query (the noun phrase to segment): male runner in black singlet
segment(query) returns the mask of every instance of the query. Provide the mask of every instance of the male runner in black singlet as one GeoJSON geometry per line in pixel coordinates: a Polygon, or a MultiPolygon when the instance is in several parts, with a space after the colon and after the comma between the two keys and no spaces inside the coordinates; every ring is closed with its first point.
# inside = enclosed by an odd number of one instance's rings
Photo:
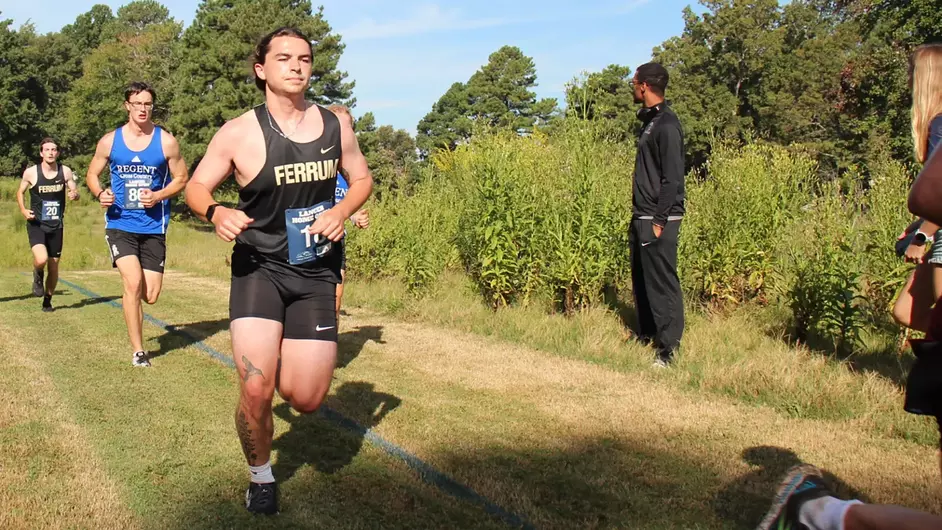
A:
{"type": "Polygon", "coordinates": [[[42,311],[49,312],[54,310],[51,301],[58,279],[58,263],[61,255],[63,243],[63,223],[67,192],[69,200],[78,200],[78,191],[72,170],[66,166],[56,163],[59,152],[56,142],[51,138],[46,137],[40,142],[42,162],[25,170],[17,194],[17,199],[20,210],[27,221],[27,232],[33,257],[34,272],[33,279],[33,296],[43,296],[42,311]],[[30,199],[30,209],[25,208],[24,193],[28,188],[30,199]],[[48,268],[48,274],[44,285],[44,268],[48,268]]]}
{"type": "Polygon", "coordinates": [[[332,244],[343,236],[344,222],[369,198],[373,181],[351,126],[327,110],[304,100],[312,75],[312,49],[309,39],[294,28],[281,28],[263,37],[255,49],[254,70],[257,86],[265,92],[265,103],[226,123],[215,135],[185,191],[189,208],[214,224],[217,235],[225,241],[235,241],[232,258],[232,276],[230,296],[230,326],[233,354],[240,381],[240,398],[236,413],[236,428],[252,475],[245,502],[250,513],[277,513],[277,491],[269,463],[273,434],[272,401],[277,382],[279,394],[296,410],[305,414],[317,410],[329,388],[337,353],[337,325],[334,303],[340,263],[332,244]],[[236,210],[216,204],[211,193],[234,171],[241,197],[236,210]],[[349,177],[349,190],[344,201],[333,206],[337,171],[341,166],[349,177]]]}

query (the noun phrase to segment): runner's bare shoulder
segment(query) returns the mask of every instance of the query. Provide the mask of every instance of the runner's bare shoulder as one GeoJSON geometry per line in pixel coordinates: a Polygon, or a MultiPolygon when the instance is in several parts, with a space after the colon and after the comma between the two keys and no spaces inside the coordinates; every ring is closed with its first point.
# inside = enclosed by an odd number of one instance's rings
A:
{"type": "Polygon", "coordinates": [[[169,131],[165,129],[161,128],[161,141],[162,147],[171,147],[176,144],[178,144],[178,142],[174,135],[169,131]]]}
{"type": "Polygon", "coordinates": [[[110,155],[113,146],[115,131],[112,130],[105,134],[99,141],[97,145],[96,155],[99,154],[106,156],[110,155]]]}
{"type": "Polygon", "coordinates": [[[37,180],[38,170],[38,164],[36,165],[30,166],[25,169],[22,176],[23,180],[31,185],[35,184],[37,180]]]}
{"type": "Polygon", "coordinates": [[[251,134],[261,131],[253,109],[246,112],[228,121],[218,130],[213,139],[213,143],[217,143],[221,145],[227,146],[232,153],[237,153],[240,147],[251,134]]]}

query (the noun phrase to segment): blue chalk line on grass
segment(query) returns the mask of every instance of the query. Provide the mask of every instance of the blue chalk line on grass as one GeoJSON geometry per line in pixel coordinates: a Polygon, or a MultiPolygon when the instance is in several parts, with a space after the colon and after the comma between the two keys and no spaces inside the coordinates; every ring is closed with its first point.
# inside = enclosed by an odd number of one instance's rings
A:
{"type": "MultiPolygon", "coordinates": [[[[482,496],[469,487],[458,482],[394,443],[388,441],[370,429],[363,426],[354,420],[323,404],[318,411],[322,416],[343,428],[360,435],[390,455],[399,459],[419,475],[422,480],[450,496],[482,507],[486,513],[499,519],[510,526],[530,529],[534,527],[523,517],[506,510],[482,496]]],[[[144,320],[166,331],[194,341],[192,345],[230,368],[235,369],[235,362],[229,357],[216,350],[194,336],[144,312],[144,320]]],[[[77,291],[88,298],[103,298],[103,297],[77,284],[60,278],[60,282],[77,291]]],[[[106,304],[119,309],[123,308],[121,304],[113,300],[107,300],[106,304]]]]}

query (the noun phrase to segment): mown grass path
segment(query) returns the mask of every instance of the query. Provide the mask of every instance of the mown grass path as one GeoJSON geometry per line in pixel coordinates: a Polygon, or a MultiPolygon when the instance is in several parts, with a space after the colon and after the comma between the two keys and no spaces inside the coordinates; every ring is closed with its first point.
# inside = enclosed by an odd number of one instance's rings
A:
{"type": "MultiPolygon", "coordinates": [[[[480,336],[395,320],[354,307],[342,321],[339,368],[327,404],[505,508],[522,515],[537,528],[750,528],[757,522],[782,472],[799,459],[826,468],[845,492],[855,488],[868,499],[941,512],[935,450],[841,422],[790,419],[768,408],[683,392],[643,372],[625,373],[480,336]]],[[[7,455],[0,469],[5,488],[0,527],[46,526],[55,527],[225,528],[248,527],[392,528],[507,527],[474,504],[458,500],[425,483],[398,458],[318,415],[300,417],[276,402],[275,473],[282,484],[282,514],[272,519],[252,519],[241,506],[246,474],[231,420],[237,389],[233,371],[193,346],[194,338],[225,354],[230,351],[226,320],[228,285],[220,280],[170,271],[160,302],[146,311],[193,338],[145,325],[146,348],[161,353],[150,370],[132,369],[121,311],[103,302],[120,293],[116,272],[66,272],[65,278],[105,297],[91,300],[63,286],[52,315],[39,312],[39,300],[27,296],[30,279],[16,272],[0,273],[0,374],[0,449],[7,455]]]]}

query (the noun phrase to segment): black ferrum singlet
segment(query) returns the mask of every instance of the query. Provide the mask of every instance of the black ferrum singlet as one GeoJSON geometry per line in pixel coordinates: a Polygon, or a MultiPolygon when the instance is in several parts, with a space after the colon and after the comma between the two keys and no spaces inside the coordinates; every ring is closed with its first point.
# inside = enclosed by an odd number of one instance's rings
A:
{"type": "MultiPolygon", "coordinates": [[[[236,239],[237,246],[248,245],[252,252],[286,263],[288,258],[285,213],[287,209],[306,208],[325,201],[333,201],[341,153],[341,140],[339,120],[332,112],[316,104],[324,125],[322,135],[310,143],[296,143],[281,136],[271,127],[279,128],[273,118],[270,125],[267,106],[261,105],[253,109],[263,133],[266,149],[266,161],[259,173],[250,183],[240,190],[238,209],[254,220],[236,239]]],[[[316,262],[292,267],[317,268],[316,262]]]]}
{"type": "Polygon", "coordinates": [[[40,225],[46,231],[52,231],[58,229],[62,224],[66,202],[66,183],[62,164],[57,164],[57,172],[55,177],[51,179],[46,178],[41,164],[36,164],[36,184],[29,189],[30,203],[30,209],[35,213],[35,223],[40,225]],[[57,201],[59,205],[59,221],[39,221],[43,201],[57,201]]]}

